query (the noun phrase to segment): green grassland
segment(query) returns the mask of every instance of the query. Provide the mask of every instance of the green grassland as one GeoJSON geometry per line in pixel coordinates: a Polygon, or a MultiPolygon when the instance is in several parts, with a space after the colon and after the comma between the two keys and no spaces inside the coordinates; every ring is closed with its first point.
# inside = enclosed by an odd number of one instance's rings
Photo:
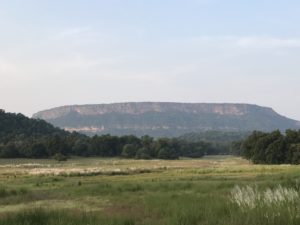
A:
{"type": "MultiPolygon", "coordinates": [[[[217,224],[232,225],[300,224],[300,197],[298,200],[298,194],[300,190],[300,167],[293,165],[253,165],[246,160],[230,156],[213,156],[200,159],[160,160],[138,160],[91,158],[73,158],[65,162],[58,162],[51,160],[7,159],[0,159],[0,224],[21,225],[83,225],[138,225],[178,225],[219,225],[217,224]],[[241,188],[248,187],[255,191],[256,196],[266,190],[275,195],[278,187],[287,188],[283,190],[293,190],[297,196],[289,201],[277,200],[269,204],[255,204],[255,207],[238,204],[232,200],[233,191],[237,184],[241,188]]],[[[242,195],[246,203],[249,196],[242,195]]]]}

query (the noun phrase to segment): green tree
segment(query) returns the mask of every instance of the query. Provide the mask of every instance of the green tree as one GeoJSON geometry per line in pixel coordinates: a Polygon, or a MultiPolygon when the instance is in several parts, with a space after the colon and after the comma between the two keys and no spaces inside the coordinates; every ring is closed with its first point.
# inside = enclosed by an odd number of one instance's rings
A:
{"type": "Polygon", "coordinates": [[[284,162],[285,162],[286,154],[286,143],[283,137],[280,137],[269,145],[266,150],[266,163],[271,164],[280,164],[284,162]]]}
{"type": "Polygon", "coordinates": [[[137,150],[138,150],[136,145],[132,144],[125,144],[123,147],[123,148],[121,156],[125,158],[134,158],[136,156],[137,150]]]}
{"type": "Polygon", "coordinates": [[[72,151],[75,155],[84,156],[88,156],[92,155],[92,152],[90,151],[91,147],[87,140],[85,138],[81,138],[77,140],[76,139],[76,143],[75,141],[73,148],[72,146],[72,151]]]}
{"type": "Polygon", "coordinates": [[[13,143],[8,143],[8,144],[1,147],[0,150],[0,157],[3,158],[16,158],[20,156],[19,153],[18,149],[16,147],[13,143]]]}
{"type": "Polygon", "coordinates": [[[35,143],[30,146],[31,151],[30,149],[30,156],[28,157],[37,158],[44,158],[48,157],[46,146],[42,143],[35,143]]]}
{"type": "Polygon", "coordinates": [[[139,148],[136,153],[136,158],[139,159],[151,159],[151,157],[149,153],[149,150],[147,148],[143,147],[141,148],[139,148]]]}
{"type": "Polygon", "coordinates": [[[289,147],[287,155],[287,163],[296,164],[300,164],[300,143],[296,144],[291,144],[289,147]]]}

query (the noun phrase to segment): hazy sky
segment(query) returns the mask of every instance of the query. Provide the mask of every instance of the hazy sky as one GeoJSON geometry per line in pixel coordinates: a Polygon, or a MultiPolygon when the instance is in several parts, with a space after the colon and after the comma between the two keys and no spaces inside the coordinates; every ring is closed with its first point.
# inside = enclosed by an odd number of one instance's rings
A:
{"type": "Polygon", "coordinates": [[[272,107],[281,114],[300,120],[300,0],[136,0],[0,0],[0,107],[7,111],[20,112],[30,116],[37,111],[61,105],[134,101],[216,102],[251,103],[272,107]]]}

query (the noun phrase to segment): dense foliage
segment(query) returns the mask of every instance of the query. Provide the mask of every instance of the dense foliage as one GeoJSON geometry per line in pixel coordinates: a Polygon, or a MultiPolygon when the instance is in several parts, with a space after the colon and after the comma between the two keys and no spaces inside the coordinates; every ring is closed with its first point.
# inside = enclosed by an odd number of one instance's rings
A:
{"type": "Polygon", "coordinates": [[[58,160],[65,160],[65,156],[73,155],[84,156],[96,156],[111,157],[120,156],[126,158],[151,159],[151,158],[170,159],[176,159],[181,156],[188,157],[201,157],[206,154],[214,153],[214,147],[210,144],[204,141],[190,142],[174,138],[165,138],[155,139],[148,136],[144,136],[140,138],[131,135],[118,137],[116,136],[106,135],[89,137],[75,132],[70,133],[54,127],[43,120],[30,119],[21,114],[6,113],[2,110],[0,113],[0,157],[5,158],[27,157],[28,158],[44,158],[53,157],[58,160]]]}
{"type": "Polygon", "coordinates": [[[293,130],[287,130],[284,135],[278,130],[270,133],[255,131],[240,145],[241,153],[245,158],[249,159],[255,163],[260,164],[281,164],[285,163],[294,164],[300,164],[300,130],[297,131],[293,130]]]}
{"type": "Polygon", "coordinates": [[[58,128],[56,128],[50,124],[43,120],[35,119],[31,119],[21,114],[7,113],[3,110],[0,109],[0,142],[5,142],[6,138],[8,138],[11,136],[34,137],[40,137],[51,133],[66,134],[66,132],[58,128]]]}
{"type": "Polygon", "coordinates": [[[238,144],[238,148],[239,148],[241,141],[248,137],[251,133],[252,132],[242,131],[223,131],[211,130],[213,131],[197,132],[188,133],[179,137],[180,140],[182,140],[193,143],[204,142],[210,143],[212,148],[211,149],[210,154],[216,154],[214,155],[223,154],[227,154],[240,155],[238,151],[236,150],[238,144]]]}

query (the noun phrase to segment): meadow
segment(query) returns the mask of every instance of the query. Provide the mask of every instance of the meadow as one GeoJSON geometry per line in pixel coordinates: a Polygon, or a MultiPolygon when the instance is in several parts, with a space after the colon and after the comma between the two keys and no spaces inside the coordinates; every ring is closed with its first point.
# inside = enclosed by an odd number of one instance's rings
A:
{"type": "Polygon", "coordinates": [[[231,156],[212,156],[199,159],[161,160],[134,160],[110,158],[72,158],[65,162],[58,162],[48,159],[43,160],[19,159],[0,159],[0,225],[130,225],[239,225],[300,224],[300,167],[296,165],[254,165],[244,159],[231,156]]]}

